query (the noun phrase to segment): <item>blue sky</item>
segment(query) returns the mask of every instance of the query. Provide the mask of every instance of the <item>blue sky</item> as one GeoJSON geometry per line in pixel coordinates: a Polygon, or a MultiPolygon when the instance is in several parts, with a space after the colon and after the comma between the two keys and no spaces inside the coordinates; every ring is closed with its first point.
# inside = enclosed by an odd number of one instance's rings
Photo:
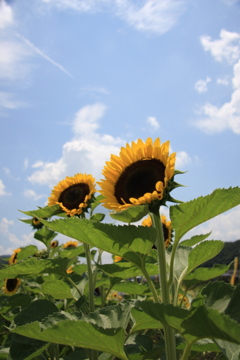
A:
{"type": "MultiPolygon", "coordinates": [[[[188,172],[175,179],[188,187],[175,190],[173,196],[184,201],[208,194],[216,188],[239,186],[240,180],[239,151],[240,146],[240,2],[232,0],[190,0],[27,0],[15,1],[0,0],[0,144],[1,148],[0,175],[0,254],[9,254],[15,248],[36,243],[31,228],[17,219],[25,217],[17,210],[32,210],[45,205],[52,188],[61,180],[78,172],[92,174],[100,181],[102,168],[112,153],[118,154],[120,147],[133,140],[160,137],[162,142],[171,141],[171,151],[177,152],[177,168],[188,172]]],[[[236,208],[198,228],[197,233],[213,230],[212,238],[233,241],[240,238],[240,207],[236,208]]]]}

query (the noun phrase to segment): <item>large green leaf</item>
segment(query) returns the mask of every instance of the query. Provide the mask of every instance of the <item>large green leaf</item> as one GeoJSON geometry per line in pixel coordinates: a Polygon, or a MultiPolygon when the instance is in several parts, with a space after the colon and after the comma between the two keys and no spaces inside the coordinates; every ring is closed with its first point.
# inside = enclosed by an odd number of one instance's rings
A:
{"type": "MultiPolygon", "coordinates": [[[[112,277],[118,277],[124,279],[133,278],[131,277],[141,276],[142,274],[141,270],[137,267],[133,265],[129,262],[121,262],[121,263],[98,265],[97,266],[105,273],[109,276],[112,277]]],[[[147,262],[146,266],[146,270],[149,275],[149,276],[153,276],[157,274],[158,274],[158,265],[152,264],[148,264],[147,262]]]]}
{"type": "Polygon", "coordinates": [[[186,320],[182,322],[182,335],[187,336],[189,335],[198,338],[203,338],[218,339],[235,343],[240,345],[240,325],[228,316],[214,309],[203,306],[199,306],[190,316],[188,316],[186,320]]]}
{"type": "Polygon", "coordinates": [[[143,309],[143,311],[154,319],[159,321],[172,327],[179,331],[181,331],[181,325],[183,320],[189,315],[189,311],[178,307],[175,307],[171,304],[167,304],[169,305],[155,303],[148,301],[143,301],[138,303],[139,307],[143,309]]]}
{"type": "Polygon", "coordinates": [[[13,278],[17,277],[17,276],[33,274],[37,274],[41,272],[45,269],[47,263],[43,260],[37,260],[37,259],[33,257],[34,258],[30,258],[18,263],[0,270],[0,279],[13,278]]]}
{"type": "Polygon", "coordinates": [[[212,232],[210,232],[206,234],[196,235],[194,236],[189,239],[182,241],[181,241],[180,245],[183,246],[193,246],[206,239],[211,233],[212,232]]]}
{"type": "Polygon", "coordinates": [[[51,342],[71,346],[81,347],[105,352],[109,353],[123,360],[127,360],[123,347],[125,336],[125,329],[129,320],[129,316],[131,307],[130,305],[119,304],[119,306],[113,307],[109,307],[100,311],[81,318],[66,313],[56,314],[50,316],[41,322],[36,321],[25,325],[14,328],[11,332],[35,339],[46,341],[51,339],[51,342]]]}
{"type": "Polygon", "coordinates": [[[55,220],[50,222],[42,220],[45,225],[52,229],[70,237],[89,244],[89,245],[125,258],[130,261],[139,265],[140,260],[139,256],[149,253],[155,240],[156,234],[156,230],[153,228],[149,228],[141,226],[137,227],[132,225],[128,226],[118,226],[110,224],[105,224],[94,222],[84,219],[79,219],[75,217],[71,217],[71,218],[55,220]]]}
{"type": "Polygon", "coordinates": [[[240,346],[236,344],[221,340],[215,340],[217,345],[220,347],[223,353],[226,357],[229,360],[239,360],[240,356],[240,346]]]}
{"type": "Polygon", "coordinates": [[[234,290],[233,294],[227,308],[225,312],[227,314],[233,319],[239,323],[240,323],[240,308],[239,304],[240,294],[240,283],[234,290]]]}
{"type": "Polygon", "coordinates": [[[134,295],[147,293],[149,292],[149,288],[146,285],[140,284],[136,282],[129,281],[127,282],[121,282],[117,284],[114,285],[112,289],[116,291],[134,295]]]}
{"type": "Polygon", "coordinates": [[[17,261],[19,261],[27,258],[31,256],[36,254],[38,252],[38,248],[37,247],[33,245],[28,245],[30,246],[27,246],[20,251],[17,256],[17,261]]]}
{"type": "Polygon", "coordinates": [[[200,265],[207,261],[208,260],[214,257],[221,251],[224,246],[224,242],[216,240],[208,240],[199,244],[190,251],[188,258],[188,270],[187,272],[188,274],[200,265]]]}
{"type": "Polygon", "coordinates": [[[58,299],[63,299],[74,298],[71,292],[69,285],[60,280],[56,280],[52,281],[48,281],[44,282],[41,286],[42,293],[44,294],[51,295],[53,298],[58,299]]]}
{"type": "Polygon", "coordinates": [[[44,218],[48,218],[55,215],[62,213],[63,211],[59,205],[57,204],[58,205],[49,206],[51,207],[47,206],[46,207],[35,210],[29,211],[20,211],[23,213],[29,216],[34,217],[44,218]]]}
{"type": "Polygon", "coordinates": [[[135,321],[135,322],[131,330],[131,332],[134,332],[142,330],[151,329],[159,329],[163,328],[163,327],[159,320],[157,320],[152,317],[142,310],[138,308],[133,308],[132,311],[132,315],[135,321]]]}
{"type": "Polygon", "coordinates": [[[229,269],[231,264],[227,265],[214,265],[213,267],[209,268],[200,267],[198,268],[193,272],[184,277],[184,283],[186,286],[188,288],[201,282],[208,281],[208,280],[216,278],[226,273],[229,269]]]}
{"type": "MultiPolygon", "coordinates": [[[[218,310],[220,312],[224,312],[228,306],[231,299],[233,295],[234,290],[232,286],[231,285],[227,283],[222,281],[217,281],[219,282],[211,282],[206,285],[206,287],[202,289],[201,294],[205,297],[205,301],[204,302],[207,308],[208,307],[218,310]]],[[[239,312],[239,296],[237,299],[237,306],[239,312]]]]}
{"type": "Polygon", "coordinates": [[[57,233],[55,233],[51,230],[49,229],[45,226],[43,226],[40,230],[36,231],[34,235],[34,238],[40,241],[46,245],[48,246],[53,239],[57,236],[57,233]]]}
{"type": "Polygon", "coordinates": [[[209,195],[195,199],[191,201],[170,207],[170,215],[173,227],[175,231],[175,241],[178,242],[182,237],[186,233],[193,228],[202,223],[232,208],[240,204],[240,190],[239,186],[234,188],[224,189],[217,189],[209,195]]]}
{"type": "Polygon", "coordinates": [[[130,223],[136,222],[140,220],[145,216],[147,215],[149,211],[147,203],[146,205],[142,205],[130,207],[127,209],[117,212],[110,212],[110,215],[113,219],[124,222],[131,224],[130,223]]]}

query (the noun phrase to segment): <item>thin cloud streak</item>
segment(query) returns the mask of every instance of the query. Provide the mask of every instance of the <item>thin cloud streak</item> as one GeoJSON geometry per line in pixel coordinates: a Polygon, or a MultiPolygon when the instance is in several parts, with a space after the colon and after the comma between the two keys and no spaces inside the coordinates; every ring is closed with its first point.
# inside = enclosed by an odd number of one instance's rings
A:
{"type": "Polygon", "coordinates": [[[52,59],[42,51],[33,44],[27,39],[18,33],[15,33],[16,36],[26,44],[39,55],[46,60],[56,67],[58,68],[68,76],[73,79],[75,79],[74,78],[70,72],[63,67],[63,66],[52,59]]]}

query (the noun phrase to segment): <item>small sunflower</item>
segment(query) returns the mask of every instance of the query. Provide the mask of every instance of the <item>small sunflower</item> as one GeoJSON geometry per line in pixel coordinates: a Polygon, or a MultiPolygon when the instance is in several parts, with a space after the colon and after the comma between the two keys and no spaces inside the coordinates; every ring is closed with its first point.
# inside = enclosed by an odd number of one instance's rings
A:
{"type": "Polygon", "coordinates": [[[17,261],[17,259],[18,253],[23,249],[19,248],[14,250],[13,249],[13,253],[9,259],[8,264],[9,262],[9,265],[15,264],[17,261]]]}
{"type": "Polygon", "coordinates": [[[73,273],[73,266],[70,266],[70,267],[66,269],[66,273],[69,274],[73,273]]]}
{"type": "Polygon", "coordinates": [[[19,278],[15,278],[13,279],[5,279],[4,284],[4,285],[3,289],[4,293],[11,295],[15,294],[20,284],[21,280],[19,278]]]}
{"type": "Polygon", "coordinates": [[[80,242],[71,240],[69,241],[64,244],[63,243],[63,248],[66,249],[68,249],[77,248],[79,244],[79,243],[80,242]]]}
{"type": "Polygon", "coordinates": [[[43,226],[43,225],[37,217],[33,217],[32,220],[32,226],[34,229],[38,229],[38,230],[42,228],[43,226]]]}
{"type": "Polygon", "coordinates": [[[91,199],[96,191],[95,186],[95,179],[91,175],[81,174],[77,174],[72,177],[67,177],[56,185],[52,191],[51,195],[48,199],[48,206],[59,204],[62,209],[67,215],[72,216],[77,214],[81,214],[88,206],[91,199]]]}
{"type": "MultiPolygon", "coordinates": [[[[171,221],[167,221],[166,216],[162,215],[160,216],[161,220],[163,231],[165,247],[166,248],[170,245],[172,238],[172,230],[171,221]]],[[[142,225],[145,226],[151,227],[152,225],[152,221],[150,216],[147,217],[147,218],[142,221],[142,225]]],[[[153,244],[153,248],[156,248],[155,244],[154,246],[153,244]]]]}
{"type": "Polygon", "coordinates": [[[126,143],[126,147],[122,147],[119,156],[111,155],[110,162],[107,161],[102,173],[106,177],[98,183],[101,188],[100,192],[105,197],[102,201],[105,207],[111,210],[120,211],[133,206],[144,204],[149,204],[156,200],[170,200],[168,193],[176,186],[173,182],[176,153],[169,154],[170,141],[161,144],[159,137],[153,142],[151,138],[148,138],[145,143],[139,139],[136,143],[132,142],[131,146],[126,143]]]}
{"type": "Polygon", "coordinates": [[[50,247],[51,248],[56,248],[59,244],[58,240],[53,240],[52,242],[51,240],[50,247]]]}

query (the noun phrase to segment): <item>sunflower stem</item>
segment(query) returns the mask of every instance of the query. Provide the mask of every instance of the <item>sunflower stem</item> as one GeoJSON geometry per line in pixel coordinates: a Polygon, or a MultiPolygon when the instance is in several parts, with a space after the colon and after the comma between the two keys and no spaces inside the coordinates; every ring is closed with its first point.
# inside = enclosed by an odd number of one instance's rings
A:
{"type": "Polygon", "coordinates": [[[90,248],[89,244],[84,243],[85,255],[86,255],[87,267],[88,271],[89,289],[89,306],[90,312],[94,312],[95,311],[94,296],[94,281],[92,268],[91,259],[91,255],[90,248]]]}
{"type": "MultiPolygon", "coordinates": [[[[170,294],[167,279],[167,268],[165,250],[164,237],[162,225],[160,218],[160,207],[153,207],[150,211],[150,215],[152,219],[153,226],[156,228],[157,232],[156,242],[158,258],[159,270],[159,277],[161,293],[161,297],[163,304],[170,304],[170,294]]],[[[174,330],[169,326],[165,324],[164,326],[165,344],[166,348],[167,360],[176,360],[176,352],[175,335],[174,330]]]]}
{"type": "Polygon", "coordinates": [[[151,279],[145,268],[145,266],[141,268],[141,270],[146,280],[151,291],[155,302],[158,303],[159,303],[159,299],[155,288],[151,279]]]}

